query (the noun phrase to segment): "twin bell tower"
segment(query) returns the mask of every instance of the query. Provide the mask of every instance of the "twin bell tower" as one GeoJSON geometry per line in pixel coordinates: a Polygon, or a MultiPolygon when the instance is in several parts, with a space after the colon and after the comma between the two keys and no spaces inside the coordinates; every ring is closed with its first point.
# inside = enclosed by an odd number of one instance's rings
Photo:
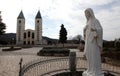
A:
{"type": "Polygon", "coordinates": [[[17,23],[16,38],[16,44],[19,45],[38,45],[42,44],[42,19],[40,11],[38,11],[36,16],[35,19],[35,30],[30,29],[26,29],[25,31],[25,18],[23,13],[22,10],[17,18],[17,23]]]}

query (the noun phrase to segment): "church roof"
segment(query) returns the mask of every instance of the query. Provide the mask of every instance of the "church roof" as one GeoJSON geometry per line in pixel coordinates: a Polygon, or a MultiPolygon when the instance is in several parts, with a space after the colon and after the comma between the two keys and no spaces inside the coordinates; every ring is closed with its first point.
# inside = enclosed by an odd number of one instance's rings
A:
{"type": "Polygon", "coordinates": [[[25,18],[22,11],[21,11],[18,17],[18,19],[25,19],[25,18]]]}
{"type": "Polygon", "coordinates": [[[42,18],[41,15],[41,14],[39,10],[35,18],[42,18]]]}

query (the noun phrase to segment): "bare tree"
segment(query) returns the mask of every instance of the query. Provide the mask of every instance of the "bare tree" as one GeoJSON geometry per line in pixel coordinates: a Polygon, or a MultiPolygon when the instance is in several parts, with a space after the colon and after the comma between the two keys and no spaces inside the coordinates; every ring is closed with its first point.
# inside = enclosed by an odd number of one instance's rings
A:
{"type": "Polygon", "coordinates": [[[76,35],[75,38],[74,36],[72,40],[76,43],[80,43],[81,39],[82,41],[82,36],[80,35],[76,35]]]}

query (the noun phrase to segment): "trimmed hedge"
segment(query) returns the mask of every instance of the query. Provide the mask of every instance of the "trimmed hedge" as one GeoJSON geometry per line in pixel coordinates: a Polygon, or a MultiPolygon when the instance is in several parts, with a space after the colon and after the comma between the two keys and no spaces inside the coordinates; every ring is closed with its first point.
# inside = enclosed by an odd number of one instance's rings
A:
{"type": "Polygon", "coordinates": [[[102,57],[107,57],[111,59],[120,61],[120,55],[119,57],[120,53],[120,52],[104,52],[103,54],[102,52],[102,57]]]}
{"type": "Polygon", "coordinates": [[[74,49],[78,48],[78,45],[74,46],[69,46],[59,47],[61,46],[57,47],[43,47],[43,49],[59,49],[63,48],[74,49]]]}
{"type": "Polygon", "coordinates": [[[13,48],[9,47],[11,48],[2,49],[2,51],[12,51],[21,50],[23,48],[19,47],[11,47],[13,48]]]}
{"type": "Polygon", "coordinates": [[[105,48],[104,46],[103,51],[104,52],[108,52],[106,51],[115,52],[119,52],[120,51],[120,47],[118,48],[105,48]]]}
{"type": "Polygon", "coordinates": [[[43,47],[43,49],[65,49],[62,47],[43,47]]]}
{"type": "Polygon", "coordinates": [[[69,56],[70,50],[65,48],[62,48],[58,47],[60,48],[56,47],[58,48],[54,47],[45,47],[36,54],[39,56],[69,56]]]}

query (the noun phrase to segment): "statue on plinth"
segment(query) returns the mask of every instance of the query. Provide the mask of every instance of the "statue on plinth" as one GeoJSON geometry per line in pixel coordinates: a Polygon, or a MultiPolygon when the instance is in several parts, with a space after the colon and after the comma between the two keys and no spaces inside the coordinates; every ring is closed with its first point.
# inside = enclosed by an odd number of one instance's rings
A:
{"type": "Polygon", "coordinates": [[[87,70],[83,72],[83,74],[81,75],[86,76],[104,76],[103,72],[102,74],[101,63],[101,59],[100,52],[102,49],[103,38],[102,40],[103,36],[103,30],[101,25],[99,21],[100,20],[98,20],[95,18],[93,10],[90,8],[89,8],[85,10],[85,14],[87,21],[86,25],[84,29],[84,35],[85,43],[84,56],[86,57],[87,61],[87,70]]]}

